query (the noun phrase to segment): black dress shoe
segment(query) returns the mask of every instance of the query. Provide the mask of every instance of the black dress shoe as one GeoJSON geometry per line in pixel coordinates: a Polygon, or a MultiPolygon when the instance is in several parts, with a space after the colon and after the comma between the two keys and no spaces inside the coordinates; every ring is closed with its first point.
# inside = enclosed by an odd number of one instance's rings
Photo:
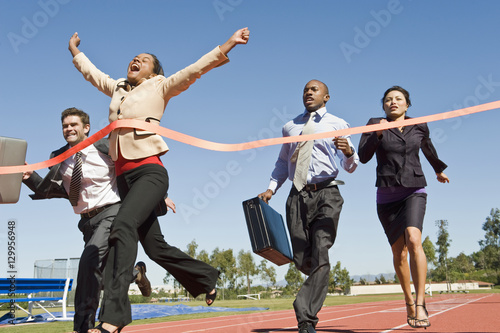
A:
{"type": "Polygon", "coordinates": [[[303,323],[299,325],[299,333],[316,333],[316,331],[314,327],[311,323],[303,323]]]}

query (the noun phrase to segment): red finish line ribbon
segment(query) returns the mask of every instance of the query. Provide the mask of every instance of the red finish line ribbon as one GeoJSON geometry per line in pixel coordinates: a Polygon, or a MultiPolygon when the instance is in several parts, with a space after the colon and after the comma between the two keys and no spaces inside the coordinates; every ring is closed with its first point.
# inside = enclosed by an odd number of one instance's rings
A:
{"type": "Polygon", "coordinates": [[[448,119],[481,112],[500,108],[500,100],[497,101],[446,112],[432,115],[413,118],[395,122],[391,122],[348,128],[340,130],[304,135],[285,137],[273,138],[234,144],[217,143],[201,139],[191,136],[154,124],[142,121],[130,119],[118,120],[110,124],[93,135],[60,155],[48,160],[42,162],[20,166],[6,166],[0,167],[0,174],[18,173],[28,171],[37,170],[55,165],[63,161],[77,152],[103,138],[116,128],[135,128],[152,132],[173,140],[200,148],[209,150],[229,152],[239,151],[286,143],[297,142],[357,134],[382,130],[403,126],[406,126],[448,119]]]}

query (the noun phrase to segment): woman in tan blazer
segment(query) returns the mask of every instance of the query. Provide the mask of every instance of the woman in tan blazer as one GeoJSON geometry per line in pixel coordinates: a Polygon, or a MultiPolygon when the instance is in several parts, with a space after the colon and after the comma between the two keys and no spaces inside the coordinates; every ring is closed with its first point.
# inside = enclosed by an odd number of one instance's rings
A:
{"type": "MultiPolygon", "coordinates": [[[[122,205],[115,219],[110,237],[110,252],[105,271],[104,294],[100,312],[100,325],[88,332],[120,332],[123,327],[132,321],[130,304],[128,298],[129,279],[137,253],[137,242],[152,235],[163,238],[154,209],[164,196],[168,189],[168,175],[159,157],[167,152],[168,148],[161,136],[149,132],[128,128],[120,128],[112,131],[110,135],[110,155],[115,162],[117,179],[122,205]]],[[[205,73],[228,62],[227,53],[238,44],[246,44],[249,38],[249,30],[244,28],[235,32],[225,43],[209,52],[193,64],[168,77],[163,76],[163,71],[160,63],[154,55],[146,53],[139,54],[129,63],[127,78],[115,80],[97,69],[79,49],[80,39],[76,32],[70,39],[69,46],[75,67],[82,73],[85,79],[111,98],[109,117],[110,122],[120,119],[136,119],[159,124],[169,99],[185,90],[205,73]]],[[[153,253],[146,253],[153,259],[170,272],[195,297],[205,292],[207,305],[212,304],[216,296],[215,286],[219,273],[216,269],[200,261],[194,260],[175,247],[166,246],[153,253]]]]}

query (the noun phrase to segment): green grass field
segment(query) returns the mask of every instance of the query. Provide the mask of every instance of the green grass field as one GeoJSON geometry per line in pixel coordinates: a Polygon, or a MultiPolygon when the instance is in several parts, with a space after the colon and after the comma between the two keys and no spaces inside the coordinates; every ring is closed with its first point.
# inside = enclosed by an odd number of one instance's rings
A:
{"type": "MultiPolygon", "coordinates": [[[[270,311],[293,309],[292,304],[294,298],[281,298],[279,299],[247,300],[226,300],[228,301],[217,300],[214,306],[223,307],[237,308],[254,307],[260,307],[269,308],[270,311]]],[[[38,333],[58,333],[71,332],[73,328],[72,322],[50,322],[48,323],[14,325],[6,325],[0,326],[0,333],[30,333],[35,331],[38,333]]],[[[324,306],[330,306],[371,302],[393,300],[401,300],[403,303],[402,294],[389,294],[385,295],[371,295],[349,296],[330,296],[326,298],[324,306]]],[[[151,323],[165,322],[182,320],[241,314],[243,312],[225,312],[223,313],[207,313],[171,316],[150,319],[138,320],[134,321],[131,325],[137,325],[151,323]]],[[[179,304],[185,304],[191,306],[195,306],[206,305],[204,301],[194,301],[183,303],[171,303],[163,306],[169,306],[179,304]]],[[[470,293],[500,293],[500,289],[490,289],[492,290],[471,291],[470,293]]],[[[50,308],[51,312],[61,312],[61,308],[50,308]]],[[[17,316],[24,316],[23,311],[16,311],[17,316]]],[[[43,313],[43,310],[37,309],[34,314],[43,313]]],[[[6,313],[6,311],[1,311],[0,316],[6,313]]],[[[74,311],[71,307],[67,311],[74,311]]]]}

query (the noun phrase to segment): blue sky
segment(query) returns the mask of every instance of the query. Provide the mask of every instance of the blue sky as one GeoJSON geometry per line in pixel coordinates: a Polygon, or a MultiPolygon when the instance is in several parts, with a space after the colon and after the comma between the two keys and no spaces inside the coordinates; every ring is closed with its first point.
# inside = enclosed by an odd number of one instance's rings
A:
{"type": "MultiPolygon", "coordinates": [[[[60,112],[73,105],[90,113],[93,133],[107,125],[109,98],[87,83],[73,65],[67,47],[70,36],[77,30],[82,41],[80,48],[100,69],[114,78],[125,77],[128,62],[138,53],[151,52],[159,57],[168,75],[190,64],[217,45],[224,43],[237,28],[249,27],[251,34],[249,45],[236,47],[229,55],[230,63],[207,74],[185,92],[171,100],[162,119],[162,126],[211,141],[234,143],[281,136],[281,125],[303,111],[301,91],[309,79],[323,80],[329,87],[332,97],[327,106],[329,112],[345,119],[352,127],[364,125],[370,117],[383,115],[379,100],[387,88],[396,84],[409,89],[413,104],[408,115],[418,117],[498,100],[500,95],[499,43],[498,39],[500,3],[496,1],[346,1],[251,1],[247,0],[125,1],[87,1],[71,0],[10,1],[0,0],[0,56],[4,78],[0,86],[0,135],[25,139],[28,143],[27,162],[32,163],[46,160],[50,152],[65,143],[61,133],[60,112]]],[[[184,250],[193,239],[210,254],[214,248],[251,251],[241,202],[264,191],[279,151],[279,146],[232,153],[208,151],[168,140],[171,151],[161,158],[171,176],[170,196],[177,204],[178,212],[161,218],[160,223],[167,242],[184,250]]],[[[500,206],[497,144],[500,138],[498,109],[470,116],[430,123],[431,135],[440,157],[450,166],[445,172],[451,180],[450,184],[439,184],[426,160],[422,160],[428,183],[428,203],[423,235],[436,242],[435,220],[448,219],[451,241],[450,256],[477,251],[484,234],[481,227],[491,209],[500,206]]],[[[393,273],[391,252],[375,211],[375,163],[373,159],[350,175],[342,171],[338,177],[347,183],[340,188],[345,201],[340,221],[337,240],[330,252],[332,264],[339,260],[351,275],[393,273]]],[[[84,242],[77,228],[78,219],[66,200],[31,201],[28,188],[23,186],[18,204],[0,205],[0,246],[4,253],[8,218],[18,220],[18,277],[32,277],[34,260],[80,257],[84,242]]],[[[147,259],[141,249],[138,258],[146,261],[152,284],[161,284],[165,271],[147,259]]],[[[291,182],[287,182],[270,202],[282,215],[291,182]]],[[[0,274],[5,274],[7,257],[0,257],[0,274]]],[[[284,278],[286,267],[277,267],[278,279],[284,278]]],[[[351,138],[357,147],[359,134],[351,138]]]]}

